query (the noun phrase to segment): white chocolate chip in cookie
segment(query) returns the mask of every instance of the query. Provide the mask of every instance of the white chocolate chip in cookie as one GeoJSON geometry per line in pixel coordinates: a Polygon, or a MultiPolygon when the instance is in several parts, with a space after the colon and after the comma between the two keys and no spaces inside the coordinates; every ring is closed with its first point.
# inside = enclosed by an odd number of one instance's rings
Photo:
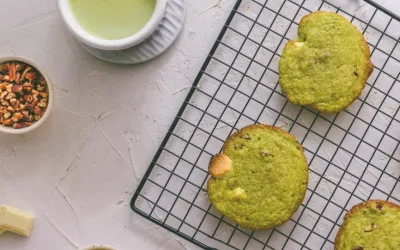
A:
{"type": "Polygon", "coordinates": [[[371,232],[377,228],[376,224],[373,223],[365,227],[364,232],[371,232]]]}
{"type": "Polygon", "coordinates": [[[238,200],[241,199],[247,198],[247,195],[244,189],[240,188],[237,188],[233,190],[232,193],[233,198],[238,200]]]}
{"type": "Polygon", "coordinates": [[[215,155],[211,160],[209,170],[210,175],[216,178],[221,178],[225,176],[232,168],[232,161],[228,156],[223,153],[222,153],[215,155]]]}
{"type": "Polygon", "coordinates": [[[295,42],[294,45],[299,48],[303,47],[304,43],[302,42],[295,42]]]}

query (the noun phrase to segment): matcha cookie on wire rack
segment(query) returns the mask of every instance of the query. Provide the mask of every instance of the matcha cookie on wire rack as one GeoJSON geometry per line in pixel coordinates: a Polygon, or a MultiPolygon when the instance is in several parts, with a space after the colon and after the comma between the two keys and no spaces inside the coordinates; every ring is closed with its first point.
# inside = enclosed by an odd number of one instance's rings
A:
{"type": "Polygon", "coordinates": [[[335,13],[319,11],[304,16],[299,25],[297,39],[289,41],[285,46],[279,64],[279,79],[281,87],[290,102],[303,106],[310,106],[318,111],[330,113],[338,112],[344,109],[354,102],[360,95],[365,86],[367,81],[373,70],[373,65],[370,59],[370,52],[369,47],[365,39],[358,29],[344,17],[335,13]]]}
{"type": "Polygon", "coordinates": [[[245,127],[230,136],[224,145],[221,153],[213,157],[209,166],[209,172],[211,176],[208,182],[208,195],[211,202],[222,214],[233,220],[242,227],[257,230],[274,228],[288,221],[297,210],[303,201],[306,192],[308,181],[308,165],[301,145],[295,137],[283,130],[271,126],[258,124],[245,127]]]}
{"type": "Polygon", "coordinates": [[[390,202],[377,200],[370,200],[354,206],[346,215],[343,223],[335,239],[335,250],[395,250],[400,249],[400,206],[390,202]]]}

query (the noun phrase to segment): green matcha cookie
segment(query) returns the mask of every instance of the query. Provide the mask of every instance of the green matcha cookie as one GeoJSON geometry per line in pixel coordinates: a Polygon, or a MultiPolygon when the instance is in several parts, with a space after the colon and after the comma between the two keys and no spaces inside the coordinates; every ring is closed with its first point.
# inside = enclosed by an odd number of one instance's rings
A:
{"type": "Polygon", "coordinates": [[[209,172],[212,177],[208,180],[208,195],[211,202],[221,213],[237,222],[240,226],[255,230],[274,228],[288,221],[300,206],[306,192],[308,180],[308,165],[301,145],[294,136],[278,128],[260,124],[246,127],[233,134],[227,141],[223,147],[223,152],[213,157],[209,166],[209,172]]]}
{"type": "Polygon", "coordinates": [[[339,14],[327,12],[319,11],[303,17],[299,25],[298,34],[298,39],[290,41],[286,44],[280,61],[279,70],[281,87],[290,102],[303,106],[310,105],[317,110],[323,112],[338,112],[344,109],[355,101],[359,96],[364,88],[367,80],[373,71],[373,65],[370,59],[370,51],[368,45],[363,36],[353,24],[339,14]]]}
{"type": "Polygon", "coordinates": [[[400,249],[400,206],[386,201],[371,200],[354,206],[346,215],[344,221],[335,239],[335,250],[396,250],[400,249]]]}

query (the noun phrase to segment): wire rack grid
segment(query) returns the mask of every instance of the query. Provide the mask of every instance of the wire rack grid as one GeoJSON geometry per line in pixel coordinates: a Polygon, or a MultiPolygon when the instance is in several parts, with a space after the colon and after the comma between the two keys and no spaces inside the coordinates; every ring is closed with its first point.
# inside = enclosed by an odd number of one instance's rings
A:
{"type": "Polygon", "coordinates": [[[399,112],[400,102],[400,19],[389,11],[370,1],[347,1],[299,0],[239,0],[235,5],[171,127],[132,199],[131,206],[135,212],[204,249],[333,249],[334,239],[346,212],[355,204],[370,199],[382,199],[400,203],[400,116],[399,112]],[[215,210],[208,200],[207,194],[208,164],[211,157],[219,152],[227,137],[244,126],[256,123],[263,123],[278,126],[294,134],[303,145],[309,164],[309,185],[305,200],[291,220],[279,228],[267,231],[252,231],[241,227],[215,210]],[[368,42],[375,69],[359,99],[345,111],[330,115],[319,113],[306,107],[295,106],[287,101],[278,84],[278,63],[284,45],[288,40],[296,38],[298,23],[303,16],[317,10],[333,11],[346,17],[361,30],[368,42]]]}

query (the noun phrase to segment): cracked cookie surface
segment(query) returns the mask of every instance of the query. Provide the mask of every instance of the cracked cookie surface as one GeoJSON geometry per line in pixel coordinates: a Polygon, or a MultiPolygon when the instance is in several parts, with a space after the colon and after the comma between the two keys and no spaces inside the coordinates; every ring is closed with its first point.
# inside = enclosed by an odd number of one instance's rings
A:
{"type": "Polygon", "coordinates": [[[308,165],[301,144],[290,134],[278,128],[260,124],[245,127],[233,134],[224,145],[222,153],[217,155],[210,161],[209,170],[211,177],[208,182],[208,195],[213,205],[223,214],[237,222],[240,226],[256,230],[274,228],[286,222],[296,212],[304,198],[308,181],[308,165]]]}
{"type": "Polygon", "coordinates": [[[319,111],[328,113],[339,112],[354,102],[361,93],[365,86],[367,81],[373,70],[373,65],[370,59],[370,51],[368,45],[363,36],[354,25],[342,16],[338,14],[329,12],[318,11],[303,17],[299,25],[298,34],[298,38],[287,43],[283,51],[279,65],[279,80],[283,91],[287,96],[288,100],[293,103],[298,105],[305,106],[309,105],[319,111]]]}
{"type": "Polygon", "coordinates": [[[377,200],[371,200],[359,204],[353,207],[346,215],[343,223],[336,237],[335,244],[335,250],[391,250],[400,249],[400,206],[390,202],[377,200]]]}

